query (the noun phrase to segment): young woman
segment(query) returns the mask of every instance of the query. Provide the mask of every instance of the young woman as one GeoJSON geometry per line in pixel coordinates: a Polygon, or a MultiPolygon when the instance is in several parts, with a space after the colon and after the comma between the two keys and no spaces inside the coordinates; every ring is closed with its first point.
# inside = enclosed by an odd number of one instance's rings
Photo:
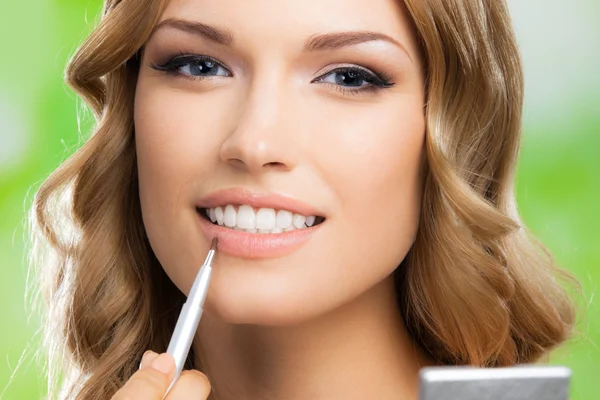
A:
{"type": "Polygon", "coordinates": [[[216,399],[416,399],[418,370],[425,365],[505,366],[535,362],[569,337],[574,319],[573,305],[555,278],[566,274],[555,267],[550,256],[528,235],[517,213],[513,183],[520,136],[523,86],[520,60],[505,1],[419,0],[391,1],[177,0],[106,0],[100,23],[74,55],[66,71],[67,81],[90,106],[98,120],[92,136],[40,188],[32,211],[38,236],[37,261],[49,309],[47,345],[51,353],[50,382],[64,373],[59,398],[161,400],[173,375],[173,359],[164,353],[180,309],[214,236],[220,240],[205,311],[183,373],[166,399],[216,399]]]}

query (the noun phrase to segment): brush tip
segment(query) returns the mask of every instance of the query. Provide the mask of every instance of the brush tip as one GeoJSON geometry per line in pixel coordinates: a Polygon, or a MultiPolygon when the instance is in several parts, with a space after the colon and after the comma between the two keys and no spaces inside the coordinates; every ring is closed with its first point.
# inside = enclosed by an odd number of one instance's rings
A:
{"type": "Polygon", "coordinates": [[[218,238],[216,237],[212,240],[211,249],[211,250],[215,251],[217,250],[218,242],[218,238]]]}

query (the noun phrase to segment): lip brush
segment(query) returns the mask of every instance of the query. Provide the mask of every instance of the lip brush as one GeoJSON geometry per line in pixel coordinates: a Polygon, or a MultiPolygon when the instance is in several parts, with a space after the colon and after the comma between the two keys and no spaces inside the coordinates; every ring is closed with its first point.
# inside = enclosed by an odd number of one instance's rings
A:
{"type": "Polygon", "coordinates": [[[212,272],[212,261],[218,245],[218,239],[214,238],[207,256],[195,279],[186,301],[183,306],[178,318],[176,325],[167,350],[167,353],[171,354],[175,360],[176,366],[176,373],[165,395],[166,396],[179,377],[183,369],[184,364],[187,357],[203,311],[203,307],[207,294],[212,272]]]}

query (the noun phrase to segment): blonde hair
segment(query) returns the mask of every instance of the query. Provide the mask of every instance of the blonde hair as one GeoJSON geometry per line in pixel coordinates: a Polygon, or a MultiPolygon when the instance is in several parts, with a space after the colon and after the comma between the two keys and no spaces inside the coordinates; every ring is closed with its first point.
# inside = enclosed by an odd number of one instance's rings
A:
{"type": "MultiPolygon", "coordinates": [[[[522,68],[505,1],[405,0],[405,6],[413,19],[426,63],[426,174],[420,224],[416,242],[396,272],[399,306],[412,339],[440,363],[452,365],[503,366],[536,361],[570,336],[575,318],[574,304],[555,278],[571,276],[556,267],[547,251],[528,234],[517,213],[513,183],[520,138],[523,91],[522,68]]],[[[165,351],[183,295],[166,276],[150,247],[142,223],[138,193],[133,118],[133,103],[139,63],[138,54],[163,12],[168,0],[106,0],[100,23],[72,57],[66,71],[66,81],[92,109],[97,122],[90,139],[43,183],[30,210],[34,235],[33,264],[38,269],[47,316],[45,345],[49,352],[49,398],[108,399],[134,373],[144,350],[165,351]],[[64,374],[60,395],[53,388],[61,370],[64,374]]],[[[200,369],[191,353],[186,367],[200,369]]]]}

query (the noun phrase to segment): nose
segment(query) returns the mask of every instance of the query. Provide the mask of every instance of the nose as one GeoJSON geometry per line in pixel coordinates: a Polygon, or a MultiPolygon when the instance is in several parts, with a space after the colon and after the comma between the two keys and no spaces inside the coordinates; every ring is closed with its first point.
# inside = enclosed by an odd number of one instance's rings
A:
{"type": "Polygon", "coordinates": [[[295,118],[289,118],[295,114],[292,109],[288,111],[279,91],[273,89],[269,95],[264,91],[248,98],[244,105],[234,129],[226,138],[220,147],[220,156],[221,160],[236,169],[254,174],[260,174],[270,171],[291,171],[297,163],[297,144],[293,134],[292,122],[295,118]]]}

